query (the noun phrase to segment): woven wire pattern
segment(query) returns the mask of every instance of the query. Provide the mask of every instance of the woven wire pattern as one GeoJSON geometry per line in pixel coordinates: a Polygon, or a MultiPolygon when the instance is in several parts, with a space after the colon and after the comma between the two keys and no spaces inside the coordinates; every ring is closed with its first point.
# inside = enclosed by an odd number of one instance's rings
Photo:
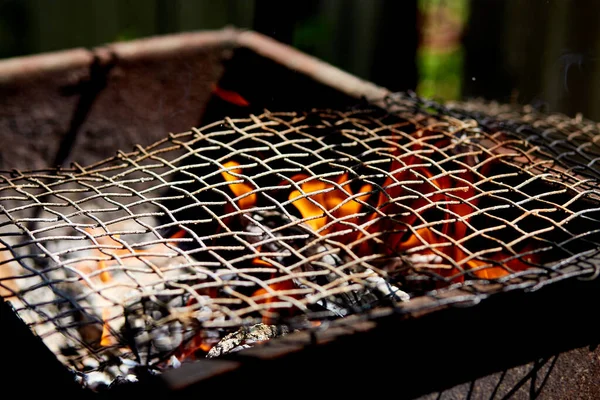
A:
{"type": "Polygon", "coordinates": [[[598,125],[578,121],[529,124],[523,116],[518,119],[498,118],[471,110],[441,107],[406,95],[387,99],[388,112],[373,106],[344,111],[314,110],[310,112],[270,113],[220,121],[185,133],[173,134],[153,145],[89,166],[74,165],[72,169],[3,173],[0,185],[0,292],[63,361],[77,371],[100,367],[116,357],[163,368],[175,357],[180,360],[206,353],[225,336],[244,325],[256,323],[302,327],[383,306],[401,307],[425,296],[450,303],[457,287],[476,297],[495,291],[536,287],[570,277],[596,277],[600,236],[597,170],[588,158],[598,151],[598,125]],[[555,155],[566,145],[581,151],[555,155]]]}

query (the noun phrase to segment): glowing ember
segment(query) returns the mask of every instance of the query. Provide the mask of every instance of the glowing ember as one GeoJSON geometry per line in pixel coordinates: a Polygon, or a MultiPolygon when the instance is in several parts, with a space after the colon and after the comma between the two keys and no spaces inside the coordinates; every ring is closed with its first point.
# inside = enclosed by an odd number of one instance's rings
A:
{"type": "Polygon", "coordinates": [[[237,92],[224,89],[215,84],[214,84],[212,88],[212,92],[217,96],[223,100],[230,103],[240,107],[247,107],[251,104],[247,100],[238,93],[237,92]]]}

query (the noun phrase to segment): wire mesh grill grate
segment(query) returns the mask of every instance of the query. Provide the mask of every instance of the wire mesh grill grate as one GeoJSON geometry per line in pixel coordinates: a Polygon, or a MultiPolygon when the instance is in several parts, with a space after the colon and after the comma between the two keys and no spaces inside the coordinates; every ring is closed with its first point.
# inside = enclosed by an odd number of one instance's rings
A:
{"type": "Polygon", "coordinates": [[[596,277],[600,236],[597,168],[598,124],[556,116],[528,118],[531,113],[483,112],[473,105],[446,108],[404,95],[395,95],[386,100],[387,112],[375,107],[252,115],[241,119],[226,119],[189,132],[171,135],[157,143],[88,167],[76,165],[71,169],[4,173],[0,185],[0,205],[3,216],[0,226],[0,294],[10,301],[28,324],[63,361],[77,371],[112,369],[112,376],[124,373],[123,365],[140,364],[160,369],[210,352],[238,328],[261,322],[271,330],[256,337],[270,338],[287,331],[383,306],[400,306],[428,296],[440,304],[457,300],[452,294],[458,287],[476,298],[498,291],[536,287],[570,277],[596,277]]]}

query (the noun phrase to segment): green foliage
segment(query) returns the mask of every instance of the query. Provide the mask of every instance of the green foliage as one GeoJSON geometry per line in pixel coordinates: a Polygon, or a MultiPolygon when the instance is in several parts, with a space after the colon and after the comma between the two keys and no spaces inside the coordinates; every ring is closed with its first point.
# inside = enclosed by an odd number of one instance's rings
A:
{"type": "Polygon", "coordinates": [[[419,10],[421,15],[423,39],[418,51],[417,60],[419,79],[416,92],[423,97],[445,100],[458,99],[462,96],[462,84],[464,52],[462,47],[461,38],[469,13],[469,2],[465,0],[419,0],[419,10]]]}

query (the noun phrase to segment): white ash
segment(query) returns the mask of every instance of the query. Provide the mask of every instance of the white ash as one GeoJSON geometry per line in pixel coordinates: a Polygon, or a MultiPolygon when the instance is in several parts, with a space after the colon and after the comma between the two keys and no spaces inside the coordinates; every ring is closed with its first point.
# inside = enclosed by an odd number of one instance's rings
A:
{"type": "Polygon", "coordinates": [[[210,296],[196,296],[202,305],[193,312],[179,312],[188,301],[189,295],[179,295],[172,298],[158,297],[144,299],[128,304],[125,308],[126,320],[124,338],[136,355],[141,364],[154,364],[164,360],[165,356],[174,351],[181,345],[193,337],[199,335],[206,341],[217,342],[222,336],[221,330],[202,328],[202,323],[209,320],[213,322],[225,322],[225,315],[210,307],[210,296]]]}
{"type": "MultiPolygon", "coordinates": [[[[0,267],[0,277],[6,276],[13,279],[7,282],[17,287],[9,286],[2,294],[18,312],[20,316],[44,342],[63,364],[78,373],[82,373],[82,384],[95,388],[110,384],[117,378],[129,379],[134,376],[133,367],[125,364],[113,365],[116,357],[132,354],[121,334],[126,321],[123,312],[125,303],[134,302],[145,296],[164,291],[166,282],[175,282],[179,279],[198,279],[193,259],[183,256],[165,246],[153,246],[153,250],[161,254],[155,256],[145,255],[138,258],[129,257],[122,266],[116,260],[109,263],[120,267],[110,269],[108,282],[102,281],[100,273],[89,274],[98,268],[98,263],[90,258],[102,255],[94,253],[94,243],[82,238],[81,242],[70,240],[47,240],[46,249],[53,257],[39,259],[47,263],[33,265],[29,259],[10,261],[14,257],[32,252],[41,253],[36,246],[16,248],[22,253],[9,254],[8,249],[0,253],[8,262],[0,267]],[[110,345],[100,345],[106,334],[105,324],[110,330],[110,345]],[[88,246],[88,250],[70,251],[74,247],[88,246]]],[[[170,351],[183,341],[181,322],[175,321],[149,333],[149,342],[161,352],[170,351]]],[[[108,227],[112,231],[140,231],[139,225],[130,220],[118,226],[108,227]]],[[[72,227],[51,231],[52,235],[66,237],[81,236],[81,232],[73,232],[72,227]]],[[[151,234],[131,234],[127,239],[142,243],[153,238],[151,234]]],[[[97,240],[102,244],[102,232],[91,230],[90,234],[99,235],[97,240]]],[[[111,248],[120,247],[109,235],[111,248]]],[[[157,223],[149,221],[150,226],[157,223]]]]}
{"type": "MultiPolygon", "coordinates": [[[[148,298],[138,300],[131,303],[125,307],[126,322],[124,338],[129,344],[136,354],[138,361],[144,364],[151,362],[154,357],[171,352],[177,348],[183,341],[185,337],[184,326],[179,320],[175,319],[169,320],[171,313],[171,308],[168,301],[162,302],[157,299],[148,298]]],[[[171,302],[183,303],[183,299],[176,298],[171,302]]]]}
{"type": "Polygon", "coordinates": [[[365,279],[371,287],[382,295],[386,297],[390,297],[394,300],[399,301],[410,301],[410,295],[397,287],[391,284],[381,276],[373,271],[367,268],[366,272],[370,275],[365,279]]]}
{"type": "Polygon", "coordinates": [[[92,371],[84,374],[84,385],[92,390],[96,391],[103,387],[108,387],[112,382],[114,380],[108,373],[99,371],[92,371]]]}
{"type": "Polygon", "coordinates": [[[418,267],[422,267],[431,266],[436,267],[443,263],[443,258],[436,254],[424,254],[415,253],[411,254],[407,254],[406,258],[413,266],[418,267]]]}
{"type": "Polygon", "coordinates": [[[243,327],[234,332],[229,334],[219,341],[207,354],[207,358],[213,358],[245,349],[251,347],[257,343],[267,341],[272,339],[289,333],[289,329],[285,326],[268,325],[260,323],[249,327],[243,327]]]}
{"type": "Polygon", "coordinates": [[[178,368],[181,366],[181,362],[177,359],[177,357],[173,355],[173,356],[170,357],[167,363],[168,366],[172,368],[178,368]]]}
{"type": "MultiPolygon", "coordinates": [[[[144,367],[130,360],[123,359],[119,359],[120,365],[111,365],[101,370],[93,370],[79,374],[82,378],[81,384],[85,387],[93,391],[100,391],[109,388],[116,383],[134,382],[138,381],[137,371],[144,367]]],[[[146,371],[151,374],[151,369],[146,371]]]]}

